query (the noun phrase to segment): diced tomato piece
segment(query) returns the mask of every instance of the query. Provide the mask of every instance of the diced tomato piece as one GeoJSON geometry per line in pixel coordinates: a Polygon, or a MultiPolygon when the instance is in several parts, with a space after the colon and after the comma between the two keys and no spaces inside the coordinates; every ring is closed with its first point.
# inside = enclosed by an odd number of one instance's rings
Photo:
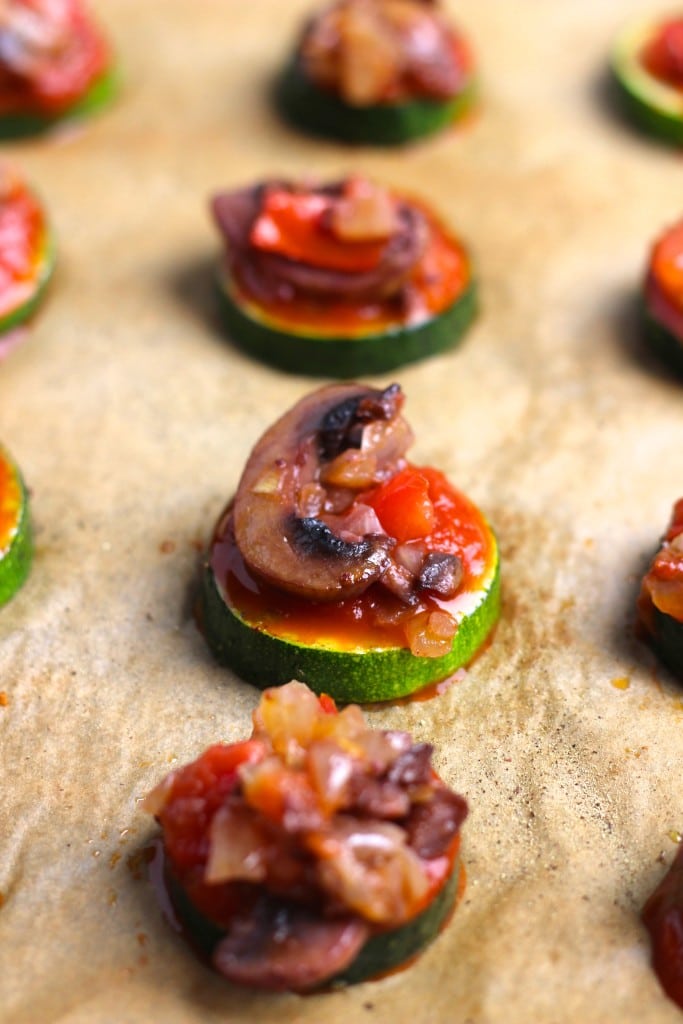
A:
{"type": "Polygon", "coordinates": [[[642,55],[642,62],[646,69],[655,77],[676,88],[683,89],[683,18],[677,18],[665,22],[660,28],[656,36],[646,46],[642,55]]]}
{"type": "Polygon", "coordinates": [[[424,537],[430,534],[436,524],[436,513],[429,492],[429,484],[425,476],[415,469],[408,467],[400,472],[373,493],[368,500],[374,509],[385,531],[391,536],[402,542],[424,537]]]}
{"type": "Polygon", "coordinates": [[[250,740],[230,745],[220,744],[209,747],[200,758],[175,773],[169,796],[159,815],[165,835],[166,851],[175,870],[182,871],[204,864],[208,851],[208,831],[212,818],[227,796],[235,787],[237,780],[237,770],[241,764],[259,762],[265,755],[265,745],[260,740],[250,740]]]}
{"type": "Polygon", "coordinates": [[[677,308],[683,310],[683,220],[667,231],[656,243],[653,249],[650,266],[650,274],[659,289],[677,308]]]}
{"type": "Polygon", "coordinates": [[[324,216],[331,207],[332,199],[319,193],[297,193],[283,189],[270,189],[266,193],[261,211],[252,227],[249,241],[257,249],[282,255],[290,259],[333,270],[357,272],[376,268],[385,247],[385,241],[342,241],[326,228],[324,216]]]}
{"type": "Polygon", "coordinates": [[[321,694],[319,698],[320,706],[324,713],[329,714],[337,714],[338,710],[335,701],[328,694],[321,694]]]}

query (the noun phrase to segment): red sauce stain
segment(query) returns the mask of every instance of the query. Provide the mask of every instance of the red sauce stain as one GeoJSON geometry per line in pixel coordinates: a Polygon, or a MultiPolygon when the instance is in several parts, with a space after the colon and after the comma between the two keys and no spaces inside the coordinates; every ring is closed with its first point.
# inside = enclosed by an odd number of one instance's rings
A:
{"type": "Polygon", "coordinates": [[[175,552],[177,545],[173,540],[167,539],[160,543],[159,548],[160,553],[165,554],[170,554],[175,552]]]}

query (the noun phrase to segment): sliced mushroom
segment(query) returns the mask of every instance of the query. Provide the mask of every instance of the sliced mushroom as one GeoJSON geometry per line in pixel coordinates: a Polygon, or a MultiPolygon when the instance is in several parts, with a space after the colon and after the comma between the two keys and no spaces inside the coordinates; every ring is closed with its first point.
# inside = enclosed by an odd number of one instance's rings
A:
{"type": "Polygon", "coordinates": [[[233,982],[276,991],[304,991],[321,984],[348,966],[355,958],[369,936],[369,927],[357,916],[326,920],[311,911],[265,897],[250,915],[234,916],[227,934],[216,947],[211,958],[217,970],[233,982]]]}
{"type": "MultiPolygon", "coordinates": [[[[403,396],[396,385],[381,391],[357,384],[341,384],[325,387],[305,397],[265,433],[254,449],[242,475],[234,504],[234,526],[236,543],[247,566],[272,585],[303,598],[325,602],[356,596],[381,577],[390,563],[388,552],[394,541],[375,532],[352,540],[342,538],[321,518],[302,514],[300,497],[320,481],[326,459],[355,444],[358,428],[377,420],[399,419],[403,396]]],[[[386,473],[386,465],[378,459],[378,473],[386,473]]]]}

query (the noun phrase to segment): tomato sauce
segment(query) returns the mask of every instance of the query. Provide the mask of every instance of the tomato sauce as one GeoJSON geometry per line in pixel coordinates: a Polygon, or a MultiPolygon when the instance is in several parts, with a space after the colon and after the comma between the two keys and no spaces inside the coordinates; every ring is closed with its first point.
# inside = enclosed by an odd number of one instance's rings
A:
{"type": "MultiPolygon", "coordinates": [[[[337,649],[406,647],[404,626],[406,619],[422,611],[442,609],[449,612],[457,621],[471,609],[470,598],[484,587],[495,557],[496,545],[491,529],[478,509],[461,493],[454,488],[440,471],[422,466],[418,471],[428,482],[435,518],[434,529],[419,541],[430,551],[440,551],[459,556],[463,565],[463,579],[456,598],[443,600],[432,595],[424,595],[417,606],[406,606],[380,585],[374,584],[356,598],[328,603],[315,603],[288,594],[257,579],[244,562],[234,540],[229,511],[220,521],[212,547],[210,560],[216,581],[228,604],[237,609],[251,626],[265,629],[272,635],[306,644],[332,642],[337,649]]],[[[362,499],[372,502],[372,491],[362,499]]]]}
{"type": "Polygon", "coordinates": [[[16,472],[0,450],[0,556],[8,549],[16,533],[19,524],[22,496],[21,487],[16,472]]]}
{"type": "Polygon", "coordinates": [[[33,297],[47,245],[47,230],[43,211],[38,201],[18,179],[11,179],[0,194],[0,317],[10,314],[33,297]]]}
{"type": "Polygon", "coordinates": [[[448,309],[465,291],[471,281],[471,270],[468,258],[461,244],[450,235],[430,211],[411,199],[411,205],[419,205],[429,224],[429,238],[424,254],[413,269],[406,286],[410,294],[410,314],[406,317],[403,297],[360,302],[298,295],[289,300],[275,299],[265,302],[252,296],[239,277],[239,268],[235,268],[234,285],[238,302],[257,319],[264,320],[270,325],[295,333],[334,336],[342,333],[360,337],[418,325],[448,309]]]}
{"type": "Polygon", "coordinates": [[[665,21],[658,29],[656,34],[645,47],[641,55],[642,64],[651,75],[665,84],[683,92],[683,17],[665,21]]]}
{"type": "MultiPolygon", "coordinates": [[[[110,62],[110,51],[106,40],[78,0],[67,0],[67,14],[68,42],[37,58],[29,74],[20,74],[6,64],[0,63],[0,115],[33,114],[58,115],[77,102],[106,70],[110,62]]],[[[42,15],[38,4],[37,17],[43,17],[49,26],[49,11],[42,15]]],[[[12,34],[11,24],[3,31],[12,34]]],[[[34,5],[24,4],[28,8],[34,5]]]]}

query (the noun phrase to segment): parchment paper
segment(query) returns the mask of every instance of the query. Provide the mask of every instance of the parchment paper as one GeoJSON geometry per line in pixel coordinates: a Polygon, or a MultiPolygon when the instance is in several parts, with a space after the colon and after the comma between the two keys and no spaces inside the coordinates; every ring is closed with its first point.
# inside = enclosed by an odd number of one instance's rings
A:
{"type": "Polygon", "coordinates": [[[465,127],[401,151],[356,150],[303,138],[279,123],[268,106],[267,87],[309,5],[308,0],[109,0],[94,7],[115,40],[125,81],[120,101],[79,133],[2,147],[43,193],[59,239],[59,266],[53,288],[27,339],[0,365],[0,437],[19,461],[31,488],[38,553],[29,583],[0,614],[0,773],[0,1017],[4,1024],[163,1024],[385,1021],[395,1024],[577,1024],[681,1021],[653,974],[638,910],[676,853],[670,833],[683,828],[679,773],[683,748],[683,693],[631,632],[637,581],[683,488],[683,390],[641,347],[633,303],[650,240],[682,212],[681,156],[636,134],[615,115],[604,80],[606,53],[620,24],[651,7],[640,0],[555,2],[467,0],[451,7],[475,45],[482,71],[481,110],[465,127]],[[192,620],[200,550],[259,434],[316,382],[281,374],[238,354],[218,329],[210,276],[219,245],[205,210],[209,192],[275,173],[330,178],[355,168],[429,199],[471,246],[481,285],[482,313],[461,349],[396,373],[408,397],[406,412],[417,434],[413,457],[440,467],[486,511],[499,534],[504,562],[504,609],[493,645],[439,699],[369,713],[379,727],[406,728],[437,745],[436,763],[446,779],[471,801],[463,844],[467,892],[449,928],[415,966],[386,980],[309,998],[252,994],[233,988],[202,966],[163,920],[141,862],[156,827],[139,809],[140,797],[172,767],[194,758],[208,743],[246,736],[258,693],[214,664],[192,620]]]}

